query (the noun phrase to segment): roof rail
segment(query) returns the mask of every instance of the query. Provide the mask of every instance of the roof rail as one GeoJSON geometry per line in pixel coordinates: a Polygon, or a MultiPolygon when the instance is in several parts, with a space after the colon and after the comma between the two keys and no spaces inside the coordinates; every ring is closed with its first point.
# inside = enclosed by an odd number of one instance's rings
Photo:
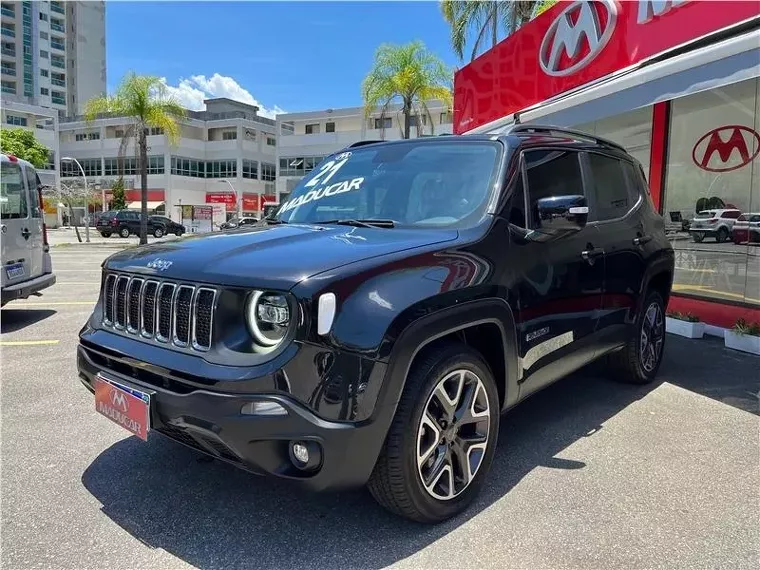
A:
{"type": "Polygon", "coordinates": [[[378,143],[385,142],[387,141],[381,140],[361,140],[363,141],[358,141],[349,145],[345,148],[352,148],[378,143]]]}
{"type": "Polygon", "coordinates": [[[600,144],[627,152],[623,146],[611,140],[568,128],[546,125],[518,124],[513,124],[508,129],[505,134],[527,133],[532,132],[538,133],[571,135],[576,138],[590,140],[600,144]]]}

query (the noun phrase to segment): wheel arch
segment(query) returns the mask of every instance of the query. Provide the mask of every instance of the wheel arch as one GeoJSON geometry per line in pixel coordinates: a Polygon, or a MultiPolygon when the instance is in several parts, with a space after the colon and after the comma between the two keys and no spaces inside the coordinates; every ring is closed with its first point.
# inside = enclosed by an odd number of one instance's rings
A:
{"type": "Polygon", "coordinates": [[[644,277],[636,306],[636,312],[634,319],[638,316],[643,309],[645,298],[648,292],[653,290],[658,292],[662,296],[666,310],[671,293],[674,277],[674,254],[672,250],[668,250],[668,253],[660,256],[653,260],[647,268],[644,277]]]}

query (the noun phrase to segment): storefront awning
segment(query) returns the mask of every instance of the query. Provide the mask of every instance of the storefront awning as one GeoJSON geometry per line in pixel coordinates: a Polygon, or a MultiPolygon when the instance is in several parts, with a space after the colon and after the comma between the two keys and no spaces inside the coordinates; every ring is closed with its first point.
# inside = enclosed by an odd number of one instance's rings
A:
{"type": "MultiPolygon", "coordinates": [[[[537,105],[533,108],[520,113],[520,122],[570,126],[592,122],[657,103],[720,87],[756,77],[760,74],[760,50],[758,46],[760,31],[754,31],[657,62],[624,71],[613,77],[550,102],[537,105]]],[[[470,131],[496,133],[512,124],[512,115],[470,131]]]]}
{"type": "MultiPolygon", "coordinates": [[[[164,201],[147,201],[147,210],[154,210],[165,203],[164,201]]],[[[141,201],[134,201],[127,204],[127,209],[141,209],[141,201]]]]}

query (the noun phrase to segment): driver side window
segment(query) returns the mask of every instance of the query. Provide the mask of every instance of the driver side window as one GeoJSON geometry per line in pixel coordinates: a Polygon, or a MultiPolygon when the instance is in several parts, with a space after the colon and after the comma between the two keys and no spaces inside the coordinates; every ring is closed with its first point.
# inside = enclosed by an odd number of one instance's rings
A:
{"type": "Polygon", "coordinates": [[[556,196],[583,196],[584,192],[579,152],[565,150],[547,149],[524,152],[528,186],[528,229],[534,229],[539,227],[538,209],[537,204],[540,199],[556,196]]]}

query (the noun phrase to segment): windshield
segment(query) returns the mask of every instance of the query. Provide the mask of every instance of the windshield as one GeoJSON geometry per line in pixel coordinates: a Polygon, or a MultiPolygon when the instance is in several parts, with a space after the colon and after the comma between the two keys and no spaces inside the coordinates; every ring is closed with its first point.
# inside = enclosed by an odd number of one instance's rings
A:
{"type": "Polygon", "coordinates": [[[714,217],[715,217],[716,213],[715,211],[702,211],[695,216],[695,219],[708,219],[714,217]]]}
{"type": "Polygon", "coordinates": [[[418,227],[463,227],[476,222],[482,217],[494,182],[502,146],[494,141],[465,141],[454,139],[446,141],[409,141],[385,146],[360,148],[331,156],[309,175],[300,181],[287,202],[283,203],[275,218],[290,223],[316,223],[334,220],[392,220],[396,225],[418,227]]]}

